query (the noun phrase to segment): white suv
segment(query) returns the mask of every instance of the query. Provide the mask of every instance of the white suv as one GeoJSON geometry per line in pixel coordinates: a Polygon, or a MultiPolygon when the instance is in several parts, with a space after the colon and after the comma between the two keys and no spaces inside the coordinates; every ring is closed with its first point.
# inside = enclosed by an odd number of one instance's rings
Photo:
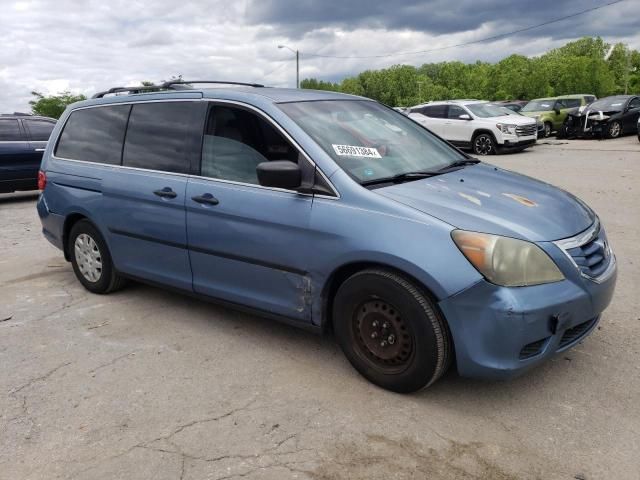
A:
{"type": "Polygon", "coordinates": [[[506,150],[521,151],[535,143],[537,136],[537,127],[535,119],[523,116],[506,114],[501,108],[491,105],[487,102],[475,100],[451,100],[453,101],[431,102],[410,108],[408,116],[441,137],[458,147],[472,149],[475,154],[480,155],[494,154],[506,150]]]}

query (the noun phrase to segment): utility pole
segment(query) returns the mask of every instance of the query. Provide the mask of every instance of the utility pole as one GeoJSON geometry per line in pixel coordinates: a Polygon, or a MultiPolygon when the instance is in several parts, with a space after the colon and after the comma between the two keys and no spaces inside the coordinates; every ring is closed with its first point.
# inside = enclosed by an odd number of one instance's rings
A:
{"type": "Polygon", "coordinates": [[[286,48],[287,49],[294,53],[295,53],[296,59],[296,88],[300,88],[299,75],[299,50],[294,50],[290,47],[285,45],[277,45],[278,49],[286,48]]]}
{"type": "MultiPolygon", "coordinates": [[[[296,50],[296,88],[300,89],[299,78],[299,52],[300,51],[296,50]]],[[[626,93],[626,86],[625,88],[625,95],[626,93]]]]}

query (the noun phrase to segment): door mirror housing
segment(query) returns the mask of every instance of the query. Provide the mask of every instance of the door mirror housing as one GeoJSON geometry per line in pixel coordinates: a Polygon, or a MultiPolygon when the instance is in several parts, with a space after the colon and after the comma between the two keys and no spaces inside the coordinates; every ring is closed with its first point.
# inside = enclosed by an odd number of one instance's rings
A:
{"type": "Polygon", "coordinates": [[[554,107],[554,113],[558,115],[561,113],[560,109],[556,107],[555,109],[554,107]]]}
{"type": "Polygon", "coordinates": [[[468,114],[460,114],[458,118],[462,120],[472,120],[471,116],[468,114]]]}
{"type": "Polygon", "coordinates": [[[302,173],[299,165],[288,160],[260,162],[256,168],[259,184],[262,186],[295,190],[301,186],[302,180],[302,173]]]}

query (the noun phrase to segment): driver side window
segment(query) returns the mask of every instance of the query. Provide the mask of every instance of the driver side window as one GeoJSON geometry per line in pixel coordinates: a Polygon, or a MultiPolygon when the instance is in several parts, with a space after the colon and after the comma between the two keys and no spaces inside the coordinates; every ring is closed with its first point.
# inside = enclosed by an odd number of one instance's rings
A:
{"type": "Polygon", "coordinates": [[[242,108],[217,105],[212,105],[208,112],[203,141],[200,174],[205,177],[259,185],[256,169],[259,163],[276,160],[288,160],[297,163],[298,154],[296,150],[280,133],[275,127],[258,115],[242,108]]]}
{"type": "Polygon", "coordinates": [[[629,104],[629,109],[636,109],[640,108],[640,97],[636,97],[632,99],[629,104]]]}
{"type": "Polygon", "coordinates": [[[468,114],[462,107],[455,105],[450,105],[448,109],[448,118],[451,119],[460,120],[460,115],[468,115],[468,114]]]}

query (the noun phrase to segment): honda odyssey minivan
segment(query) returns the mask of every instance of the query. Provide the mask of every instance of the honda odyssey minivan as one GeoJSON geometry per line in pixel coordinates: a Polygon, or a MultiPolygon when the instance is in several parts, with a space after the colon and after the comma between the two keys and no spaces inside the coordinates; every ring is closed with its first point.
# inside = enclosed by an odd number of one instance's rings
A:
{"type": "Polygon", "coordinates": [[[98,295],[113,292],[131,279],[169,288],[318,331],[331,329],[349,361],[362,375],[377,385],[397,392],[411,392],[434,383],[452,364],[465,377],[506,378],[520,374],[579,342],[596,327],[614,292],[617,265],[600,218],[585,203],[561,189],[471,158],[405,116],[370,99],[331,92],[270,88],[254,85],[196,89],[198,84],[225,82],[171,82],[158,87],[115,88],[68,107],[58,123],[47,146],[39,177],[41,193],[37,206],[45,237],[62,251],[83,286],[98,295]]]}

